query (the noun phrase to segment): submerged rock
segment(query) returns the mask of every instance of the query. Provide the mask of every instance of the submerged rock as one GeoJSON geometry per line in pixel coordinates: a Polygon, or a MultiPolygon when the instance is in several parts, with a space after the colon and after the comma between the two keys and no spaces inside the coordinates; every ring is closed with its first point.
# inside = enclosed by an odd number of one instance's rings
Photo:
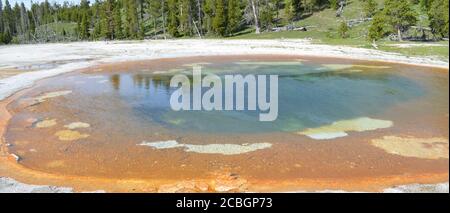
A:
{"type": "Polygon", "coordinates": [[[60,168],[65,166],[65,162],[61,160],[53,160],[55,161],[51,161],[46,164],[46,167],[51,168],[60,168]]]}
{"type": "Polygon", "coordinates": [[[157,149],[183,148],[187,152],[191,152],[209,154],[215,154],[232,155],[241,154],[258,150],[263,149],[269,148],[273,145],[269,143],[264,143],[242,144],[243,145],[237,144],[207,144],[203,145],[191,144],[181,144],[174,140],[168,140],[170,141],[148,142],[143,142],[137,145],[148,146],[157,149]]]}
{"type": "Polygon", "coordinates": [[[41,121],[40,121],[35,124],[35,127],[40,128],[46,128],[51,127],[57,124],[56,119],[46,119],[41,121]]]}
{"type": "Polygon", "coordinates": [[[167,122],[174,125],[179,125],[185,122],[185,120],[181,119],[170,119],[172,120],[168,120],[167,122]]]}
{"type": "Polygon", "coordinates": [[[449,159],[449,142],[447,138],[442,138],[438,137],[432,138],[423,138],[407,137],[387,136],[382,137],[384,138],[374,139],[370,142],[374,146],[382,149],[387,152],[391,154],[400,155],[406,157],[414,157],[426,159],[437,159],[442,158],[449,159]]]}
{"type": "Polygon", "coordinates": [[[61,91],[49,92],[35,98],[35,100],[39,103],[46,101],[48,99],[57,97],[66,95],[72,93],[72,91],[70,90],[63,90],[61,91]]]}
{"type": "Polygon", "coordinates": [[[71,130],[79,128],[89,128],[90,126],[90,124],[82,122],[73,122],[69,124],[64,126],[64,127],[69,129],[71,130]]]}
{"type": "Polygon", "coordinates": [[[311,138],[319,140],[326,139],[332,139],[340,137],[348,136],[347,132],[354,131],[358,132],[369,131],[384,128],[388,128],[392,126],[393,122],[388,120],[384,120],[374,119],[366,117],[362,117],[354,119],[338,121],[331,124],[315,128],[310,128],[298,133],[299,134],[307,136],[311,138]]]}
{"type": "Polygon", "coordinates": [[[81,134],[80,132],[71,130],[62,130],[55,133],[55,136],[57,136],[59,140],[66,141],[71,141],[86,138],[90,136],[87,134],[81,134]]]}

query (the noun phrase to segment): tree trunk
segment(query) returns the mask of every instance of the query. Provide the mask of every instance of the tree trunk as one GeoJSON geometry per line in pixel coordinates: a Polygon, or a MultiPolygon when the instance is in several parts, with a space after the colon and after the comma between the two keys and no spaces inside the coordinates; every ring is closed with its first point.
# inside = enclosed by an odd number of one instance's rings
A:
{"type": "Polygon", "coordinates": [[[403,41],[402,36],[401,30],[399,26],[397,29],[398,35],[398,39],[399,41],[403,41]]]}
{"type": "Polygon", "coordinates": [[[198,14],[198,21],[199,25],[200,37],[203,33],[202,26],[202,18],[201,14],[202,10],[201,5],[201,0],[197,0],[198,14]]]}
{"type": "Polygon", "coordinates": [[[253,12],[255,25],[256,30],[256,34],[260,34],[259,22],[258,20],[257,9],[255,4],[255,0],[250,0],[253,12]]]}
{"type": "Polygon", "coordinates": [[[156,39],[157,32],[157,28],[156,17],[153,17],[154,31],[154,35],[156,39]]]}
{"type": "Polygon", "coordinates": [[[165,7],[164,2],[164,0],[162,2],[162,6],[161,11],[162,9],[162,15],[163,29],[163,34],[165,40],[166,38],[166,33],[165,24],[165,20],[164,5],[165,7]]]}
{"type": "Polygon", "coordinates": [[[202,36],[199,30],[195,21],[192,21],[196,30],[197,33],[200,39],[202,39],[202,36]]]}

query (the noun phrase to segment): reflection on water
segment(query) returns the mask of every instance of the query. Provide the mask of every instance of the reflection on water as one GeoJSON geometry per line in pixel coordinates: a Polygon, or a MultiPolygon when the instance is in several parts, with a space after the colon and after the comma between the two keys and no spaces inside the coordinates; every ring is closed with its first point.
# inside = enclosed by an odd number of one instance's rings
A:
{"type": "MultiPolygon", "coordinates": [[[[294,63],[281,63],[274,65],[248,63],[244,64],[227,63],[204,66],[202,73],[215,73],[222,77],[226,74],[279,74],[279,118],[273,122],[258,122],[258,111],[171,111],[169,103],[170,95],[176,88],[170,88],[170,79],[176,73],[156,73],[146,72],[124,73],[116,73],[109,76],[110,84],[114,91],[106,91],[117,95],[124,102],[132,107],[134,114],[140,122],[155,122],[166,127],[184,131],[217,132],[242,132],[299,131],[329,124],[336,121],[365,117],[375,116],[386,108],[399,102],[422,96],[425,92],[417,83],[403,76],[397,74],[391,69],[359,66],[357,72],[351,65],[338,69],[333,69],[318,65],[306,65],[294,63]]],[[[178,72],[189,73],[187,69],[179,69],[178,72]]],[[[88,89],[84,90],[88,93],[93,93],[88,89]]],[[[244,97],[247,101],[247,91],[244,97]]],[[[204,93],[208,88],[203,88],[204,93]]],[[[192,80],[192,76],[187,75],[192,80]]]]}
{"type": "Polygon", "coordinates": [[[115,90],[119,90],[120,88],[120,75],[118,74],[114,74],[110,76],[110,80],[112,85],[115,90]]]}

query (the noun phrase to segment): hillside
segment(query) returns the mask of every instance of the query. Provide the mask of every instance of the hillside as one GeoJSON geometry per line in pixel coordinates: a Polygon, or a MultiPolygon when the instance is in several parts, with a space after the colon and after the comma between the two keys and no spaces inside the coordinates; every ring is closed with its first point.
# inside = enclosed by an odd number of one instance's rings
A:
{"type": "MultiPolygon", "coordinates": [[[[231,39],[310,39],[315,43],[319,43],[335,45],[343,45],[355,47],[374,49],[372,42],[368,42],[367,35],[371,21],[367,21],[360,23],[349,28],[348,37],[344,39],[338,35],[338,30],[340,23],[344,21],[349,22],[362,19],[363,15],[363,8],[362,1],[358,0],[348,0],[345,8],[341,17],[336,17],[336,10],[330,8],[326,8],[322,10],[316,11],[308,17],[294,22],[294,27],[305,27],[308,31],[299,31],[263,32],[260,34],[255,34],[253,30],[246,30],[240,33],[236,36],[231,37],[231,39]]],[[[449,61],[449,41],[427,42],[405,42],[391,41],[388,39],[383,39],[377,43],[378,49],[386,51],[399,53],[412,56],[421,56],[436,57],[442,60],[449,61]]],[[[416,5],[416,11],[421,15],[417,25],[427,26],[428,22],[427,17],[416,5]]],[[[384,0],[376,0],[380,9],[383,5],[384,0]]],[[[280,15],[283,19],[283,10],[280,10],[280,15]]],[[[418,33],[410,29],[410,34],[418,33]]]]}

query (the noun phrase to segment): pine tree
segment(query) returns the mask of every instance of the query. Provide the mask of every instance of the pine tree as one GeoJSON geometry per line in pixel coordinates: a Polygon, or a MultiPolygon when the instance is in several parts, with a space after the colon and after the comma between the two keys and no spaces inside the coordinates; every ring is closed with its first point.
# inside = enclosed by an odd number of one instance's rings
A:
{"type": "Polygon", "coordinates": [[[101,22],[101,37],[105,38],[106,39],[112,39],[113,37],[113,4],[114,4],[113,0],[106,0],[102,5],[100,14],[101,22]]]}
{"type": "Polygon", "coordinates": [[[122,19],[121,6],[120,1],[117,1],[114,7],[113,8],[113,13],[114,19],[113,26],[114,24],[113,31],[113,39],[121,39],[123,38],[123,34],[122,19]]]}
{"type": "Polygon", "coordinates": [[[432,30],[433,34],[443,37],[447,37],[448,39],[449,33],[449,1],[447,0],[433,0],[427,12],[430,22],[430,26],[432,30]]]}
{"type": "Polygon", "coordinates": [[[419,3],[420,6],[427,11],[431,8],[431,5],[434,0],[420,0],[419,3]]]}
{"type": "MultiPolygon", "coordinates": [[[[0,34],[3,38],[4,27],[3,14],[3,5],[2,0],[0,0],[0,34]]],[[[0,43],[2,43],[2,39],[0,39],[0,43]]]]}
{"type": "Polygon", "coordinates": [[[302,6],[304,10],[305,13],[312,14],[314,9],[315,3],[316,0],[302,0],[302,6]]]}
{"type": "Polygon", "coordinates": [[[4,30],[2,41],[3,39],[3,43],[8,44],[12,41],[12,37],[10,32],[8,27],[5,31],[4,30]]]}
{"type": "Polygon", "coordinates": [[[240,24],[243,18],[243,13],[241,9],[241,1],[239,0],[228,0],[228,13],[227,18],[228,16],[227,33],[230,35],[238,30],[240,26],[240,24]]]}
{"type": "Polygon", "coordinates": [[[214,32],[219,35],[224,36],[226,33],[226,13],[225,9],[224,0],[216,0],[215,11],[215,12],[212,25],[213,25],[214,32]]]}
{"type": "Polygon", "coordinates": [[[339,8],[339,4],[340,0],[330,0],[330,7],[335,10],[337,10],[339,8]]]}
{"type": "Polygon", "coordinates": [[[168,31],[172,37],[177,37],[179,36],[178,25],[179,27],[178,8],[177,0],[168,0],[168,31]]]}
{"type": "MultiPolygon", "coordinates": [[[[11,33],[12,33],[15,27],[14,19],[14,15],[10,4],[8,0],[5,0],[5,3],[3,12],[4,30],[3,29],[4,34],[3,38],[5,42],[6,41],[11,37],[11,33]],[[7,38],[5,32],[8,32],[8,36],[7,38]]],[[[10,42],[6,42],[4,43],[8,43],[10,42]]]]}
{"type": "Polygon", "coordinates": [[[161,6],[160,10],[162,19],[162,26],[164,39],[166,39],[166,24],[167,20],[166,15],[167,17],[167,4],[166,0],[161,0],[161,6]]]}
{"type": "Polygon", "coordinates": [[[213,20],[214,16],[215,6],[215,1],[217,0],[204,0],[204,7],[205,21],[203,22],[204,26],[205,29],[209,32],[210,32],[214,31],[212,25],[213,20]]]}
{"type": "Polygon", "coordinates": [[[294,20],[296,16],[296,12],[295,7],[293,0],[285,0],[285,6],[284,11],[286,18],[288,22],[288,23],[292,23],[294,20]]]}
{"type": "Polygon", "coordinates": [[[12,31],[13,35],[19,35],[23,33],[22,30],[22,23],[20,21],[20,9],[21,11],[19,4],[17,2],[14,4],[13,11],[13,19],[14,24],[13,29],[12,31]]]}
{"type": "Polygon", "coordinates": [[[363,7],[364,15],[369,18],[374,16],[377,11],[378,7],[378,6],[377,2],[374,0],[365,0],[363,4],[363,7]]]}
{"type": "Polygon", "coordinates": [[[131,38],[137,38],[139,29],[138,16],[136,4],[136,0],[125,0],[125,4],[126,10],[125,9],[126,20],[125,27],[126,37],[131,38]]]}
{"type": "Polygon", "coordinates": [[[30,33],[30,36],[35,34],[36,22],[32,8],[33,8],[32,6],[31,9],[27,12],[28,16],[28,18],[30,25],[29,29],[30,33]]]}
{"type": "Polygon", "coordinates": [[[263,5],[261,8],[261,14],[260,12],[261,19],[260,17],[262,27],[266,29],[268,31],[272,26],[274,21],[275,11],[274,5],[269,0],[265,0],[263,1],[263,5]]]}
{"type": "Polygon", "coordinates": [[[179,11],[179,24],[181,33],[186,36],[190,36],[191,34],[191,28],[192,16],[191,11],[192,13],[192,6],[191,8],[192,2],[192,0],[179,0],[179,6],[180,4],[179,11]]]}
{"type": "Polygon", "coordinates": [[[397,32],[399,41],[402,41],[402,32],[407,30],[411,26],[415,24],[417,20],[416,16],[417,16],[416,12],[412,8],[412,6],[409,0],[385,0],[383,13],[384,13],[388,22],[397,32]]]}
{"type": "Polygon", "coordinates": [[[90,37],[89,30],[89,25],[90,25],[88,17],[88,13],[87,11],[83,11],[81,20],[79,34],[80,32],[80,37],[83,41],[84,40],[90,37]]]}
{"type": "Polygon", "coordinates": [[[27,11],[23,2],[22,2],[20,6],[20,21],[21,29],[23,36],[24,41],[29,41],[30,39],[29,28],[29,24],[27,11]]]}
{"type": "Polygon", "coordinates": [[[161,18],[161,10],[162,2],[159,0],[147,0],[147,12],[150,16],[152,21],[153,29],[153,33],[155,37],[158,32],[158,26],[159,18],[161,18]]]}
{"type": "Polygon", "coordinates": [[[380,13],[377,13],[373,18],[370,26],[368,32],[368,39],[371,41],[375,41],[380,39],[384,37],[387,32],[386,27],[386,22],[384,14],[380,13]]]}
{"type": "Polygon", "coordinates": [[[85,40],[89,38],[90,36],[89,30],[90,24],[90,17],[89,13],[90,10],[89,1],[85,0],[81,0],[80,5],[79,11],[80,15],[78,18],[79,22],[79,26],[77,31],[78,31],[80,39],[85,40]]]}
{"type": "Polygon", "coordinates": [[[99,0],[96,0],[93,6],[93,30],[91,35],[91,39],[95,40],[101,37],[101,28],[102,30],[101,23],[101,6],[99,0]]]}
{"type": "Polygon", "coordinates": [[[348,34],[349,28],[346,22],[345,21],[341,21],[341,22],[338,29],[339,36],[342,38],[347,38],[348,36],[348,34]]]}

